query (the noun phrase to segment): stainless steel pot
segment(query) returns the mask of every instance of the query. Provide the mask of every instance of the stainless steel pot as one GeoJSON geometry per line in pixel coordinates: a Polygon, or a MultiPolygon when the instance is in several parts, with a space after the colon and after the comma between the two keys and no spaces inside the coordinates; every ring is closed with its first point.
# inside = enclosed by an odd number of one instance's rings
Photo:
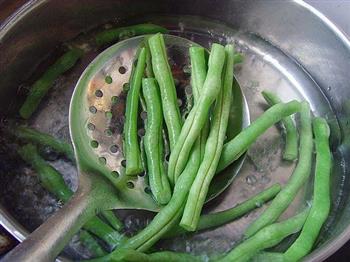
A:
{"type": "MultiPolygon", "coordinates": [[[[210,37],[222,42],[235,40],[240,49],[246,54],[246,59],[237,75],[246,95],[253,119],[263,111],[258,105],[261,99],[257,92],[265,88],[274,90],[287,100],[292,98],[307,99],[310,103],[314,114],[327,117],[332,129],[332,146],[334,154],[334,166],[332,176],[332,212],[320,236],[316,249],[304,260],[309,261],[322,261],[343,245],[350,238],[349,165],[349,151],[350,91],[349,87],[350,51],[350,44],[347,38],[328,20],[316,10],[301,1],[262,1],[256,0],[238,1],[205,1],[201,0],[187,1],[155,1],[87,0],[83,2],[78,0],[62,1],[37,0],[28,2],[5,22],[0,29],[0,113],[3,118],[10,116],[15,112],[18,101],[18,88],[33,72],[38,64],[61,43],[73,38],[80,33],[110,21],[121,21],[127,23],[150,21],[168,26],[175,33],[184,35],[207,44],[210,37]]],[[[249,160],[229,191],[212,210],[228,207],[260,189],[273,181],[285,181],[285,175],[290,173],[292,166],[279,166],[278,149],[274,148],[261,154],[260,150],[275,141],[278,134],[275,129],[248,152],[249,160]]],[[[30,230],[34,229],[52,211],[46,211],[42,217],[37,212],[30,222],[22,217],[24,211],[18,209],[18,204],[26,205],[23,193],[9,190],[14,185],[9,166],[13,166],[16,160],[2,153],[0,165],[1,183],[1,198],[0,223],[19,240],[23,240],[30,230]]],[[[221,229],[210,232],[198,239],[199,243],[208,237],[228,248],[240,235],[244,227],[259,212],[255,213],[221,229]]],[[[294,212],[302,201],[301,197],[288,212],[294,212]]],[[[78,253],[67,250],[66,255],[73,257],[78,253]]],[[[50,128],[41,124],[41,129],[50,128]]],[[[65,122],[64,114],[60,121],[65,122]]],[[[34,125],[40,123],[34,120],[34,125]]],[[[204,243],[200,249],[205,249],[204,243]]]]}

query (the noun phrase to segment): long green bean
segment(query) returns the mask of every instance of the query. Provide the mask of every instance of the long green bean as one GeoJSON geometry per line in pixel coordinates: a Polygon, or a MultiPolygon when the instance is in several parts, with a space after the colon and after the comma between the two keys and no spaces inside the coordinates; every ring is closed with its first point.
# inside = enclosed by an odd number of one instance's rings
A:
{"type": "Polygon", "coordinates": [[[118,41],[119,40],[123,38],[136,36],[139,35],[149,34],[162,33],[167,33],[168,31],[167,29],[158,25],[148,23],[144,24],[140,24],[124,27],[115,28],[106,30],[99,33],[95,36],[95,40],[98,46],[99,45],[103,45],[118,41]]]}
{"type": "Polygon", "coordinates": [[[79,239],[82,244],[91,252],[94,257],[101,257],[107,254],[107,252],[103,250],[99,244],[90,233],[84,230],[80,230],[79,235],[79,239]]]}
{"type": "Polygon", "coordinates": [[[328,216],[330,208],[330,175],[332,163],[332,158],[329,145],[329,141],[330,129],[325,119],[321,118],[315,118],[313,121],[313,129],[315,140],[316,155],[315,174],[313,199],[311,209],[304,226],[300,234],[293,244],[288,249],[284,254],[285,261],[298,261],[310,252],[323,224],[328,216]]]}
{"type": "Polygon", "coordinates": [[[13,134],[17,137],[27,142],[35,143],[36,144],[42,146],[47,146],[49,147],[57,153],[64,155],[72,161],[74,162],[75,160],[74,151],[72,146],[70,143],[57,139],[50,135],[45,133],[40,132],[32,128],[25,126],[18,126],[13,129],[13,134]]]}
{"type": "Polygon", "coordinates": [[[147,108],[147,121],[146,130],[144,138],[144,144],[147,161],[147,173],[151,190],[155,199],[158,203],[163,205],[169,202],[171,195],[171,188],[165,170],[163,163],[163,139],[162,134],[163,118],[160,98],[156,81],[154,78],[144,78],[142,81],[142,90],[147,108]]]}
{"type": "Polygon", "coordinates": [[[300,140],[300,156],[296,167],[288,182],[281,191],[274,199],[269,206],[247,229],[245,233],[246,238],[253,235],[262,228],[276,221],[279,217],[292,201],[295,197],[300,188],[304,185],[311,172],[312,154],[313,147],[312,134],[311,121],[309,105],[307,102],[302,102],[300,116],[301,121],[300,140]]]}
{"type": "Polygon", "coordinates": [[[189,231],[193,231],[196,230],[201,211],[205,201],[210,183],[215,173],[224,143],[229,114],[232,91],[233,75],[233,69],[234,63],[233,59],[234,53],[234,49],[233,45],[227,45],[225,48],[225,65],[223,81],[223,87],[217,99],[214,110],[208,138],[205,146],[205,150],[203,160],[200,166],[196,177],[191,187],[182,218],[179,225],[189,231]]]}
{"type": "MultiPolygon", "coordinates": [[[[73,192],[68,188],[60,174],[40,156],[35,146],[31,144],[27,144],[19,149],[18,152],[22,159],[32,166],[36,171],[39,179],[44,188],[53,194],[59,199],[64,202],[66,202],[70,199],[73,194],[73,192]]],[[[96,235],[107,243],[113,248],[119,244],[124,241],[124,236],[122,235],[107,224],[97,217],[94,217],[88,221],[83,227],[85,229],[96,235]]]]}
{"type": "MultiPolygon", "coordinates": [[[[268,201],[274,198],[278,194],[282,187],[278,184],[274,184],[274,185],[255,195],[234,207],[220,212],[204,215],[200,217],[196,232],[220,226],[232,221],[261,206],[268,201]]],[[[168,238],[184,234],[188,232],[179,226],[175,226],[168,233],[167,232],[163,238],[168,238]]]]}
{"type": "MultiPolygon", "coordinates": [[[[34,143],[40,146],[48,146],[57,153],[59,153],[65,156],[69,159],[74,162],[75,160],[74,151],[72,145],[64,141],[58,139],[48,134],[40,132],[32,128],[25,126],[18,126],[11,129],[11,130],[15,136],[24,141],[34,143]]],[[[115,230],[120,230],[123,226],[120,220],[116,217],[112,211],[106,211],[108,210],[100,212],[115,230]]],[[[55,189],[51,188],[50,191],[52,192],[56,190],[64,190],[65,184],[63,186],[64,181],[62,180],[58,185],[60,188],[55,189]]]]}
{"type": "Polygon", "coordinates": [[[35,82],[31,88],[27,97],[24,103],[21,107],[19,111],[20,116],[25,119],[30,118],[37,108],[39,104],[44,97],[47,93],[53,84],[55,79],[68,70],[74,66],[79,58],[83,55],[83,51],[79,49],[75,48],[70,50],[58,59],[55,63],[51,65],[43,75],[35,82]]]}
{"type": "Polygon", "coordinates": [[[300,103],[294,100],[287,103],[283,103],[277,104],[273,106],[266,111],[252,123],[235,137],[224,145],[218,166],[217,173],[224,169],[240,157],[259,136],[276,123],[280,121],[285,117],[300,111],[300,103]]]}
{"type": "Polygon", "coordinates": [[[174,81],[168,61],[167,56],[164,40],[162,34],[156,34],[149,38],[148,41],[151,53],[152,61],[152,66],[155,77],[159,85],[160,89],[163,112],[164,118],[167,128],[170,146],[171,151],[172,150],[177,140],[181,130],[182,122],[180,113],[177,101],[177,96],[174,81]]]}
{"type": "MultiPolygon", "coordinates": [[[[152,253],[147,254],[131,249],[120,249],[117,254],[116,254],[107,261],[114,262],[165,262],[163,261],[172,262],[204,262],[205,260],[200,257],[194,256],[190,254],[168,251],[163,251],[152,253]]],[[[89,262],[100,261],[100,259],[93,259],[89,262]]]]}
{"type": "MultiPolygon", "coordinates": [[[[285,147],[283,155],[283,159],[291,161],[297,159],[298,155],[298,139],[297,130],[294,124],[293,120],[291,116],[288,116],[282,119],[282,120],[285,130],[285,147]]],[[[280,98],[272,92],[264,90],[262,94],[264,98],[270,106],[277,104],[282,102],[280,98]]]]}
{"type": "Polygon", "coordinates": [[[222,83],[221,77],[225,60],[225,51],[224,47],[218,44],[213,44],[209,58],[208,65],[208,70],[205,82],[201,91],[201,95],[197,104],[195,104],[188,116],[184,124],[177,142],[170,156],[168,168],[168,174],[170,181],[174,184],[185,167],[192,147],[199,135],[208,118],[210,108],[220,92],[222,83]]]}
{"type": "Polygon", "coordinates": [[[126,161],[126,175],[136,175],[143,172],[143,168],[141,160],[140,150],[139,146],[137,130],[138,109],[142,79],[144,72],[146,64],[146,50],[143,46],[139,51],[138,59],[137,64],[132,73],[130,83],[130,89],[127,96],[124,129],[124,150],[126,161]]]}
{"type": "Polygon", "coordinates": [[[274,246],[280,242],[289,235],[300,231],[304,223],[309,212],[309,209],[307,209],[297,215],[290,218],[281,222],[272,224],[265,227],[258,231],[257,233],[234,248],[223,258],[216,261],[220,262],[242,262],[247,261],[260,251],[267,248],[274,246]]]}

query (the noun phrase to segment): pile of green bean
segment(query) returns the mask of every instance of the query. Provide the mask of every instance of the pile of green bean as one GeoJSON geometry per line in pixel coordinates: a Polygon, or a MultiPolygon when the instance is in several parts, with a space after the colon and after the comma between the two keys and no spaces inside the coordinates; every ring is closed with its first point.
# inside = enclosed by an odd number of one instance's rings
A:
{"type": "MultiPolygon", "coordinates": [[[[203,261],[209,259],[188,254],[165,251],[152,253],[148,252],[158,240],[216,227],[230,222],[270,200],[271,204],[264,211],[246,230],[242,241],[226,254],[209,260],[214,261],[249,261],[255,257],[259,260],[298,261],[310,252],[328,215],[330,207],[329,185],[332,160],[329,145],[330,130],[324,118],[312,118],[308,102],[293,101],[285,103],[274,93],[267,91],[261,92],[270,108],[241,132],[225,141],[227,128],[238,129],[229,123],[232,108],[237,108],[232,103],[239,87],[234,77],[234,64],[242,62],[242,55],[236,53],[233,45],[212,44],[208,60],[204,47],[190,47],[191,79],[193,106],[186,117],[180,115],[176,89],[162,33],[168,32],[165,28],[150,23],[106,30],[95,37],[97,45],[104,45],[133,35],[158,33],[145,38],[135,57],[126,104],[123,149],[126,161],[126,175],[137,175],[146,171],[153,198],[162,208],[149,225],[129,239],[120,232],[124,225],[109,211],[101,213],[101,218],[95,217],[85,224],[80,234],[81,241],[98,257],[92,261],[203,261]],[[287,161],[297,161],[296,166],[288,182],[283,186],[276,184],[238,205],[225,211],[201,216],[210,183],[215,176],[240,157],[265,131],[278,122],[283,123],[285,144],[282,158],[287,161]],[[301,212],[285,220],[276,222],[294,199],[311,174],[314,144],[316,155],[313,202],[301,212]],[[301,231],[300,235],[284,253],[263,252],[263,250],[275,246],[288,236],[301,231]],[[101,248],[92,235],[96,236],[108,244],[114,250],[109,254],[101,248]],[[147,115],[147,119],[139,124],[139,102],[147,115]],[[144,124],[145,134],[141,140],[137,133],[137,126],[144,124]],[[167,165],[165,160],[165,143],[170,145],[170,157],[167,165]],[[297,113],[300,117],[300,127],[296,127],[292,116],[297,113]]],[[[24,126],[16,127],[14,134],[19,139],[27,143],[18,150],[20,156],[35,169],[43,186],[59,199],[65,202],[73,195],[59,173],[41,157],[36,147],[46,145],[74,162],[74,153],[71,145],[24,126]]],[[[37,81],[20,111],[20,115],[27,119],[33,113],[55,78],[73,66],[83,52],[72,49],[58,61],[37,81]]]]}

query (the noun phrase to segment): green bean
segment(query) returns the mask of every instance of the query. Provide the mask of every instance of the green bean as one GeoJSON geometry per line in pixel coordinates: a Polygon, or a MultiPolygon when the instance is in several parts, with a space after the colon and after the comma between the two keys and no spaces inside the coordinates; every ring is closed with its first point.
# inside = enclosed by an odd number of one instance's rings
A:
{"type": "MultiPolygon", "coordinates": [[[[64,141],[57,139],[50,135],[25,126],[19,126],[12,129],[15,136],[27,142],[31,142],[36,144],[40,146],[48,146],[56,152],[64,155],[72,161],[75,161],[74,151],[72,145],[64,141]]],[[[122,228],[122,224],[118,218],[117,218],[112,211],[102,211],[101,213],[112,226],[114,229],[119,230],[122,228]]],[[[62,183],[64,183],[63,180],[59,183],[62,189],[63,188],[62,183]]],[[[56,189],[51,189],[51,192],[55,190],[56,189]]]]}
{"type": "Polygon", "coordinates": [[[288,249],[284,254],[286,261],[298,261],[310,252],[319,234],[321,228],[328,216],[330,208],[330,175],[332,163],[332,158],[329,145],[329,141],[330,129],[325,119],[321,118],[315,118],[313,121],[313,129],[315,140],[316,155],[315,174],[313,199],[311,209],[304,226],[300,234],[293,244],[288,249]]]}
{"type": "Polygon", "coordinates": [[[307,102],[302,102],[300,116],[301,121],[300,140],[300,153],[299,160],[295,169],[288,182],[281,191],[274,199],[269,206],[247,229],[245,233],[245,236],[249,237],[255,234],[259,230],[277,220],[278,218],[289,205],[292,202],[300,188],[304,185],[311,172],[312,154],[313,147],[311,123],[310,110],[307,102]]]}
{"type": "Polygon", "coordinates": [[[252,262],[282,262],[286,261],[284,259],[283,253],[273,252],[269,252],[264,251],[260,252],[249,261],[252,262]]]}
{"type": "Polygon", "coordinates": [[[142,79],[145,68],[146,60],[146,51],[144,47],[142,47],[139,52],[137,64],[132,73],[130,83],[130,89],[127,96],[124,129],[124,149],[126,161],[126,175],[135,175],[143,172],[143,167],[141,162],[140,149],[139,147],[137,129],[138,109],[140,93],[142,79]]]}
{"type": "Polygon", "coordinates": [[[225,51],[224,47],[218,44],[213,44],[209,58],[208,65],[208,72],[203,87],[201,91],[201,95],[198,101],[194,106],[187,118],[184,124],[177,142],[170,156],[168,168],[168,174],[170,181],[174,184],[185,167],[192,147],[199,135],[208,118],[210,108],[220,92],[222,81],[221,77],[225,60],[225,51]]]}
{"type": "Polygon", "coordinates": [[[142,90],[147,108],[147,121],[146,130],[144,138],[144,144],[147,161],[147,173],[149,178],[149,182],[151,190],[155,199],[158,203],[163,205],[169,202],[171,195],[170,185],[165,170],[163,163],[163,139],[162,134],[163,118],[160,97],[157,84],[155,78],[144,78],[142,81],[142,90]]]}
{"type": "Polygon", "coordinates": [[[177,140],[181,130],[182,122],[180,113],[177,101],[177,96],[174,81],[168,61],[163,36],[160,34],[156,34],[149,38],[148,41],[151,53],[152,61],[152,66],[155,77],[159,85],[160,89],[161,98],[163,111],[164,118],[167,128],[170,146],[171,151],[172,150],[177,140]]]}
{"type": "Polygon", "coordinates": [[[31,128],[24,126],[17,126],[19,127],[15,127],[13,131],[14,135],[20,139],[25,140],[23,141],[34,143],[41,146],[47,146],[49,147],[57,153],[64,155],[72,161],[74,162],[75,160],[74,152],[73,148],[71,144],[61,140],[57,139],[50,135],[45,133],[40,132],[32,128],[31,128]]]}
{"type": "Polygon", "coordinates": [[[123,224],[116,216],[113,212],[112,210],[105,210],[100,212],[101,214],[115,230],[119,231],[123,229],[124,225],[123,224]]]}
{"type": "Polygon", "coordinates": [[[55,63],[51,65],[43,75],[35,82],[31,88],[27,97],[24,103],[21,107],[19,113],[22,118],[26,119],[30,118],[37,108],[39,104],[44,97],[47,93],[53,84],[55,79],[68,70],[74,66],[79,58],[83,55],[83,51],[75,48],[70,50],[58,59],[55,63]]]}
{"type": "MultiPolygon", "coordinates": [[[[44,188],[50,192],[54,195],[59,199],[65,203],[70,199],[73,194],[73,192],[68,188],[60,174],[40,156],[35,146],[31,144],[27,144],[19,149],[18,152],[22,159],[26,162],[32,166],[37,173],[39,179],[44,188]]],[[[107,224],[97,217],[94,217],[88,221],[83,227],[85,229],[96,235],[107,243],[113,248],[118,245],[124,240],[124,236],[120,234],[107,224]]]]}
{"type": "MultiPolygon", "coordinates": [[[[194,103],[198,103],[200,97],[200,93],[205,81],[207,73],[207,69],[205,53],[205,49],[201,47],[190,47],[189,51],[191,63],[191,82],[193,93],[194,103]]],[[[209,119],[207,119],[201,132],[199,138],[200,149],[201,155],[201,160],[203,160],[206,140],[208,136],[209,130],[209,119]]]]}
{"type": "Polygon", "coordinates": [[[91,252],[94,257],[101,257],[107,254],[108,253],[104,251],[93,236],[88,232],[84,230],[80,230],[79,235],[79,239],[82,244],[91,252]]]}
{"type": "Polygon", "coordinates": [[[251,144],[255,142],[257,138],[269,128],[279,121],[286,117],[299,111],[300,111],[300,103],[294,100],[287,103],[283,103],[277,104],[273,106],[267,110],[251,124],[235,137],[224,145],[218,166],[217,173],[224,169],[236,160],[248,149],[251,144]]]}
{"type": "MultiPolygon", "coordinates": [[[[283,159],[291,161],[297,159],[298,155],[298,141],[297,130],[294,124],[293,120],[291,116],[288,116],[282,119],[282,120],[285,130],[285,147],[283,155],[283,159]]],[[[282,102],[280,98],[276,95],[271,92],[264,90],[262,94],[264,98],[270,106],[277,104],[282,102]]]]}
{"type": "Polygon", "coordinates": [[[215,173],[222,150],[226,132],[232,92],[233,74],[233,63],[234,49],[233,45],[227,45],[224,50],[226,54],[226,63],[224,71],[223,83],[223,87],[218,96],[213,113],[209,136],[207,140],[203,159],[194,182],[191,187],[182,218],[179,225],[189,231],[194,231],[197,227],[201,211],[204,204],[210,183],[215,173]]]}
{"type": "MultiPolygon", "coordinates": [[[[242,216],[258,207],[260,207],[266,202],[274,198],[281,189],[281,187],[279,184],[275,184],[270,187],[232,208],[220,212],[204,215],[200,217],[196,232],[220,226],[232,221],[242,216]]],[[[167,232],[163,238],[167,238],[177,236],[188,232],[179,226],[175,226],[168,232],[167,232]]]]}
{"type": "Polygon", "coordinates": [[[149,37],[145,37],[144,43],[146,51],[146,70],[145,68],[146,76],[149,78],[154,78],[154,74],[152,66],[152,60],[150,48],[148,41],[149,37]]]}
{"type": "MultiPolygon", "coordinates": [[[[168,251],[163,251],[152,253],[147,254],[131,249],[120,249],[117,254],[116,254],[107,261],[116,262],[165,262],[163,261],[172,262],[200,262],[205,260],[200,257],[195,256],[185,253],[174,252],[168,251]]],[[[93,259],[89,262],[98,261],[102,261],[99,259],[93,259]]]]}
{"type": "Polygon", "coordinates": [[[235,53],[234,56],[234,64],[238,64],[243,62],[244,58],[244,57],[243,55],[239,53],[235,53]]]}
{"type": "Polygon", "coordinates": [[[127,37],[131,37],[139,35],[149,34],[162,33],[166,33],[169,31],[165,28],[154,24],[148,23],[144,24],[141,24],[124,27],[115,28],[106,30],[99,33],[95,36],[95,40],[97,44],[98,45],[102,45],[111,43],[127,37]]]}
{"type": "Polygon", "coordinates": [[[265,227],[258,231],[256,234],[244,241],[236,247],[231,250],[224,258],[218,260],[218,262],[229,262],[233,261],[238,262],[248,261],[257,253],[262,250],[276,245],[288,236],[301,230],[302,227],[309,212],[309,209],[307,209],[297,215],[290,218],[281,222],[272,224],[265,227]]]}

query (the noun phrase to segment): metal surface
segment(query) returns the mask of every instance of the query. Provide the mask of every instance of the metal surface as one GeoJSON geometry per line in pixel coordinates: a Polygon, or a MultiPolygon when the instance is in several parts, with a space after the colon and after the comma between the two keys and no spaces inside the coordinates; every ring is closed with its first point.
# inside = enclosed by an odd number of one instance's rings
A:
{"type": "MultiPolygon", "coordinates": [[[[348,70],[350,66],[350,45],[345,36],[321,14],[301,1],[175,1],[133,1],[133,5],[125,5],[123,1],[95,1],[89,0],[82,6],[79,1],[34,1],[3,26],[0,31],[1,46],[0,73],[4,77],[0,78],[2,112],[11,112],[8,97],[16,97],[18,84],[31,74],[37,64],[61,41],[65,41],[81,32],[106,21],[115,20],[131,24],[142,21],[158,22],[172,29],[174,33],[181,34],[202,44],[215,41],[236,41],[246,56],[245,62],[236,74],[247,98],[253,121],[262,111],[260,92],[263,89],[275,90],[285,101],[293,98],[308,99],[315,114],[327,117],[332,127],[332,144],[334,155],[334,166],[332,176],[332,211],[319,239],[316,250],[304,260],[320,261],[326,258],[344,243],[350,236],[349,220],[350,216],[348,164],[350,142],[347,141],[350,110],[349,101],[350,95],[348,70]],[[159,14],[172,14],[176,17],[160,17],[159,14]],[[187,17],[183,15],[193,15],[197,17],[187,17]]],[[[233,205],[276,181],[285,182],[294,166],[280,162],[280,146],[282,141],[276,128],[272,128],[265,136],[258,140],[248,153],[248,159],[239,176],[227,192],[207,207],[207,211],[224,209],[233,205]]],[[[262,211],[258,210],[239,220],[217,229],[169,243],[162,243],[163,247],[200,253],[204,250],[209,254],[229,249],[235,241],[239,240],[242,232],[248,223],[262,211]]],[[[24,221],[25,211],[18,210],[17,206],[25,206],[17,191],[10,189],[17,183],[16,189],[29,187],[18,175],[11,176],[2,163],[2,184],[1,201],[3,206],[1,213],[2,224],[14,233],[20,228],[17,221],[24,221]]],[[[58,97],[59,89],[65,86],[57,86],[48,98],[46,106],[36,117],[47,115],[45,123],[37,124],[34,119],[32,124],[42,130],[60,136],[56,121],[61,118],[52,114],[59,106],[64,113],[67,105],[54,103],[58,97]]],[[[64,77],[75,82],[81,72],[83,65],[82,66],[64,77]]],[[[289,211],[292,214],[304,201],[302,192],[289,211]]],[[[129,214],[123,217],[125,221],[138,221],[140,214],[133,214],[131,219],[129,214]]],[[[44,217],[27,228],[34,229],[44,217]]],[[[64,92],[71,93],[73,85],[67,85],[71,88],[64,92]]],[[[70,257],[78,254],[70,251],[70,257]]],[[[37,215],[41,214],[38,208],[37,215]]]]}

